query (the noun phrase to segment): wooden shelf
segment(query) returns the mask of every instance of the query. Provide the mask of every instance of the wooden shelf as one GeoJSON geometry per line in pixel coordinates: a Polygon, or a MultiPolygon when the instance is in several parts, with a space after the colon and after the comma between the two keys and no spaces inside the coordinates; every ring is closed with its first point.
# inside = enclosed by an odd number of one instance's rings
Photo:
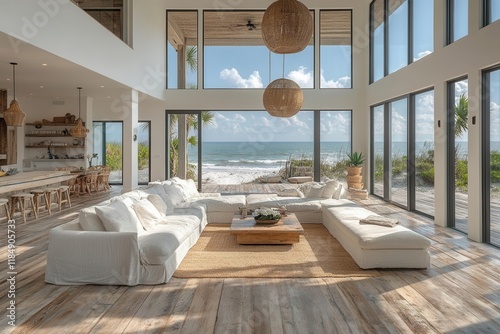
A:
{"type": "Polygon", "coordinates": [[[44,162],[61,161],[80,161],[85,159],[83,158],[75,158],[73,159],[70,158],[66,159],[24,159],[34,162],[44,162]]]}
{"type": "Polygon", "coordinates": [[[25,137],[61,137],[74,138],[70,135],[56,134],[26,134],[25,137]]]}
{"type": "Polygon", "coordinates": [[[62,148],[85,148],[85,146],[83,145],[69,145],[65,146],[51,145],[25,145],[25,148],[49,148],[49,147],[53,149],[62,148]]]}
{"type": "MultiPolygon", "coordinates": [[[[34,126],[41,125],[42,127],[45,126],[59,126],[72,127],[76,126],[77,123],[27,123],[24,125],[29,126],[34,126]]],[[[85,125],[85,122],[83,122],[83,125],[85,125]]]]}

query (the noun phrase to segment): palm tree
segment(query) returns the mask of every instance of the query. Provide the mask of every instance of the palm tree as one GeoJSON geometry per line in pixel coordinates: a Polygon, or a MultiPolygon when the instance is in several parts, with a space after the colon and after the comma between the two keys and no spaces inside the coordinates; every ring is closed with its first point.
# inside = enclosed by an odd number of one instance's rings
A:
{"type": "Polygon", "coordinates": [[[461,137],[461,136],[468,128],[468,98],[464,95],[466,94],[462,94],[459,100],[457,106],[456,104],[454,109],[455,113],[455,137],[461,137]]]}

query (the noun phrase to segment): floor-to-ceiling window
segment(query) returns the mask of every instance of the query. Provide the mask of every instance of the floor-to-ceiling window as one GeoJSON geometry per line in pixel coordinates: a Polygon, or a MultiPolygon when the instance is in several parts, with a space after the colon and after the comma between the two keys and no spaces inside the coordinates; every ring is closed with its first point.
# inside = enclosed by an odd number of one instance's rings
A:
{"type": "Polygon", "coordinates": [[[93,160],[93,164],[110,166],[111,172],[109,180],[110,184],[123,184],[123,122],[119,121],[93,121],[93,153],[97,154],[97,157],[93,160]]]}
{"type": "Polygon", "coordinates": [[[389,103],[390,117],[390,138],[391,145],[390,149],[391,179],[390,200],[395,203],[399,204],[404,207],[407,207],[408,179],[408,108],[408,98],[404,98],[389,103]]]}
{"type": "Polygon", "coordinates": [[[372,150],[371,148],[372,156],[371,160],[372,162],[372,169],[371,167],[372,175],[371,179],[372,181],[372,192],[380,197],[384,197],[385,181],[385,140],[385,108],[383,104],[372,108],[372,150]]]}
{"type": "Polygon", "coordinates": [[[198,188],[201,189],[201,168],[199,155],[201,143],[201,127],[203,123],[207,124],[212,122],[212,112],[186,111],[167,111],[166,123],[167,133],[166,143],[167,171],[166,175],[169,178],[176,176],[185,179],[192,179],[198,183],[198,188]]]}
{"type": "Polygon", "coordinates": [[[485,215],[484,219],[485,227],[485,241],[500,247],[500,68],[496,67],[495,69],[489,70],[484,73],[484,82],[485,98],[483,108],[483,131],[484,139],[483,143],[484,155],[483,159],[484,195],[484,209],[485,215]]]}
{"type": "Polygon", "coordinates": [[[380,105],[372,107],[371,124],[371,168],[372,194],[412,211],[417,211],[432,216],[434,215],[434,91],[430,90],[413,94],[386,102],[380,105]]]}
{"type": "Polygon", "coordinates": [[[433,217],[435,213],[434,190],[434,100],[434,91],[432,90],[413,95],[414,119],[414,128],[415,142],[414,148],[415,156],[414,154],[415,178],[415,210],[429,215],[433,217]]]}
{"type": "Polygon", "coordinates": [[[447,0],[447,43],[449,44],[454,42],[464,37],[468,34],[468,0],[447,0]]]}
{"type": "Polygon", "coordinates": [[[448,170],[455,173],[449,173],[448,184],[448,226],[456,229],[465,233],[468,233],[468,83],[467,79],[463,79],[456,81],[448,82],[448,170]]]}
{"type": "Polygon", "coordinates": [[[343,162],[347,159],[347,154],[351,152],[352,140],[352,111],[320,111],[320,170],[321,172],[320,179],[329,178],[345,181],[345,165],[343,162]]]}
{"type": "Polygon", "coordinates": [[[139,121],[138,126],[138,132],[137,136],[138,140],[138,171],[139,169],[138,182],[140,184],[147,184],[150,180],[150,163],[151,141],[151,135],[150,131],[151,127],[151,121],[139,121]]]}

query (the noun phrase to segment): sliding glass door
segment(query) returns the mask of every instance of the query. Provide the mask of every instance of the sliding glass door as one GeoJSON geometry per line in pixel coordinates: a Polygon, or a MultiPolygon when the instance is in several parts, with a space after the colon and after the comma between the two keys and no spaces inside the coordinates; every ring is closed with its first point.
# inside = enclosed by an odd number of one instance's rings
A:
{"type": "Polygon", "coordinates": [[[150,169],[151,135],[150,131],[151,127],[151,121],[139,121],[138,128],[138,170],[139,168],[138,183],[141,184],[147,184],[150,180],[150,169]]]}
{"type": "Polygon", "coordinates": [[[93,153],[98,155],[92,161],[92,165],[105,165],[111,167],[111,172],[109,182],[111,184],[123,184],[123,122],[119,121],[93,121],[93,153]]]}
{"type": "Polygon", "coordinates": [[[455,173],[448,173],[448,226],[468,234],[468,83],[467,79],[463,79],[448,83],[448,170],[455,173]]]}
{"type": "Polygon", "coordinates": [[[434,216],[434,91],[430,90],[413,94],[372,107],[371,135],[371,188],[373,194],[393,203],[412,211],[417,211],[430,216],[434,216]]]}
{"type": "Polygon", "coordinates": [[[191,179],[198,183],[198,189],[201,189],[202,172],[201,171],[201,128],[204,115],[202,111],[167,111],[166,123],[167,133],[166,156],[168,160],[166,164],[167,168],[166,174],[168,178],[177,176],[183,179],[191,179]]]}
{"type": "Polygon", "coordinates": [[[483,106],[483,147],[483,151],[484,205],[485,241],[492,244],[500,247],[500,68],[496,68],[484,73],[484,80],[485,100],[483,106]]]}

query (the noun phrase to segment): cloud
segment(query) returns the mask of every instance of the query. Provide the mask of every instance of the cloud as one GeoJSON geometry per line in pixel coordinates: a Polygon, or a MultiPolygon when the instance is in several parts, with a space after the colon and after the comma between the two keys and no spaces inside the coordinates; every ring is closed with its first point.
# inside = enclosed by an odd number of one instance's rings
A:
{"type": "Polygon", "coordinates": [[[416,61],[428,55],[433,53],[432,51],[426,50],[427,51],[423,51],[417,54],[417,57],[414,57],[413,61],[416,61]]]}
{"type": "Polygon", "coordinates": [[[500,105],[494,102],[490,102],[490,109],[491,111],[500,110],[500,105]]]}
{"type": "Polygon", "coordinates": [[[290,72],[287,76],[288,79],[292,80],[298,84],[301,88],[313,88],[314,86],[313,73],[311,72],[307,72],[307,68],[303,66],[301,66],[296,70],[294,70],[290,72]]]}
{"type": "Polygon", "coordinates": [[[220,77],[222,80],[226,80],[233,84],[236,88],[263,88],[262,80],[258,71],[254,71],[249,77],[248,79],[244,79],[238,72],[234,67],[230,69],[225,69],[220,72],[220,77]]]}
{"type": "MultiPolygon", "coordinates": [[[[301,66],[296,70],[294,70],[289,73],[287,77],[292,80],[296,82],[301,88],[314,88],[314,83],[313,72],[307,70],[307,67],[301,66]]],[[[351,77],[347,76],[342,77],[337,80],[326,80],[323,73],[325,71],[321,70],[320,87],[323,88],[351,88],[351,77]]]]}

